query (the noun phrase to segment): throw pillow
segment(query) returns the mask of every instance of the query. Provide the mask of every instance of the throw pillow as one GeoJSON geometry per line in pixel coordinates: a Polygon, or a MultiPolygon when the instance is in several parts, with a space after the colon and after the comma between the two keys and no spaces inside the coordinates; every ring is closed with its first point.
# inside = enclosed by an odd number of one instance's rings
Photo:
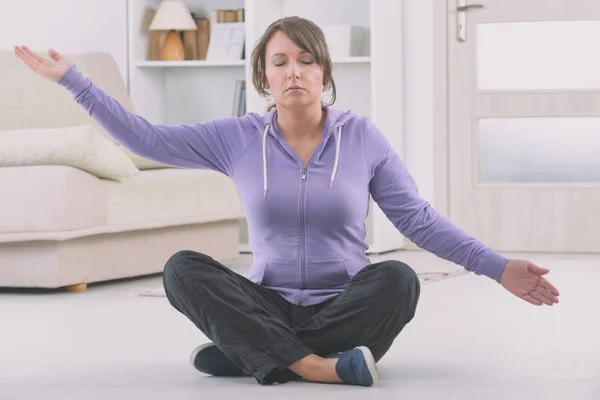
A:
{"type": "Polygon", "coordinates": [[[114,179],[116,180],[131,177],[137,174],[139,170],[116,143],[110,141],[88,124],[61,128],[45,129],[25,129],[0,131],[0,167],[52,165],[66,165],[83,170],[100,178],[114,179]]]}

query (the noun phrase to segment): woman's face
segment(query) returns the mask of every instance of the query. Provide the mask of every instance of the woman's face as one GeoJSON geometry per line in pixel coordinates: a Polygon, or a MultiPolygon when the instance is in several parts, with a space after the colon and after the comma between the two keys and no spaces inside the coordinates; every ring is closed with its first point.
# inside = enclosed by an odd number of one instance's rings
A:
{"type": "Polygon", "coordinates": [[[265,69],[267,85],[278,107],[292,107],[312,105],[316,102],[321,103],[321,94],[323,90],[323,71],[321,66],[317,64],[313,55],[296,46],[290,38],[283,31],[278,31],[272,36],[267,44],[265,59],[265,69]]]}

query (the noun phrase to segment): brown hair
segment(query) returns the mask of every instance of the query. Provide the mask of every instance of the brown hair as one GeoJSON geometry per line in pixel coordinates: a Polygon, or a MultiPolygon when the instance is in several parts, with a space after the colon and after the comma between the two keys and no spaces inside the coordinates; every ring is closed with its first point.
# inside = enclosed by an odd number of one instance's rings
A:
{"type": "MultiPolygon", "coordinates": [[[[333,67],[326,40],[322,31],[316,24],[309,20],[295,16],[279,19],[271,24],[256,44],[252,53],[251,62],[253,70],[252,77],[253,85],[261,96],[268,98],[269,94],[266,88],[267,84],[265,71],[266,65],[266,50],[267,44],[273,34],[279,31],[284,32],[292,41],[297,46],[313,55],[317,64],[321,66],[323,70],[323,84],[325,90],[331,89],[331,101],[325,104],[332,105],[335,101],[337,96],[335,83],[333,78],[332,67],[333,67]]],[[[269,110],[275,106],[276,105],[270,105],[269,110]]]]}

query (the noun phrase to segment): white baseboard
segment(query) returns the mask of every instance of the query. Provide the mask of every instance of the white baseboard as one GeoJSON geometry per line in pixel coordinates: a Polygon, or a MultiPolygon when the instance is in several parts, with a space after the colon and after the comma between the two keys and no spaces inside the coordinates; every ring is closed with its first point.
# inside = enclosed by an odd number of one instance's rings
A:
{"type": "Polygon", "coordinates": [[[239,252],[243,254],[252,254],[252,252],[251,245],[248,243],[240,243],[239,248],[239,252]]]}

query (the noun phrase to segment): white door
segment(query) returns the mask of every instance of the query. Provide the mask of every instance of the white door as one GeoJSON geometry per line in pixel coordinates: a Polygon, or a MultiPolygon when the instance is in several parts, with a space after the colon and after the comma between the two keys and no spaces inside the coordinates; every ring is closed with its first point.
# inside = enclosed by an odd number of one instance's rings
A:
{"type": "Polygon", "coordinates": [[[465,230],[499,251],[600,252],[600,0],[449,0],[448,48],[449,154],[449,217],[465,230]],[[466,11],[457,11],[460,6],[467,6],[466,11]]]}

